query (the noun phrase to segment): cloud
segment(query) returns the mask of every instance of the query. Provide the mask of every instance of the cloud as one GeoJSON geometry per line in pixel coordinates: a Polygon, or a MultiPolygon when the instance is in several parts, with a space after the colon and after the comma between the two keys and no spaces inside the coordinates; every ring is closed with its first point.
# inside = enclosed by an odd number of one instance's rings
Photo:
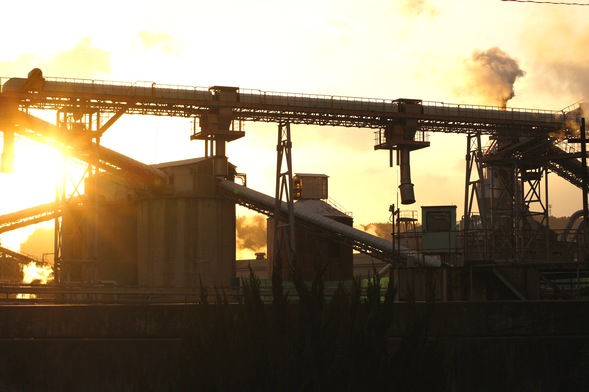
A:
{"type": "Polygon", "coordinates": [[[98,78],[102,78],[110,74],[111,70],[110,57],[110,52],[93,46],[91,38],[85,36],[72,48],[68,50],[60,52],[51,57],[44,58],[32,53],[24,53],[18,56],[15,60],[0,62],[0,67],[6,75],[2,76],[26,77],[29,71],[34,68],[39,68],[43,71],[44,75],[51,76],[94,79],[98,78]]]}
{"type": "Polygon", "coordinates": [[[2,76],[11,77],[26,77],[29,71],[34,68],[38,66],[38,58],[33,54],[29,53],[25,53],[18,56],[15,60],[11,60],[5,61],[0,62],[0,68],[2,71],[2,76]]]}
{"type": "Polygon", "coordinates": [[[88,37],[84,37],[70,50],[58,53],[55,57],[48,62],[46,74],[62,75],[67,77],[86,78],[92,79],[106,76],[111,73],[110,57],[110,53],[105,50],[94,47],[92,43],[92,39],[88,37]]]}
{"type": "Polygon", "coordinates": [[[166,32],[160,32],[142,31],[138,33],[142,46],[146,49],[159,49],[168,54],[177,54],[177,51],[174,39],[166,32]]]}
{"type": "Polygon", "coordinates": [[[463,92],[474,95],[483,100],[485,104],[498,105],[502,107],[506,107],[507,102],[515,96],[514,88],[514,84],[517,79],[524,76],[525,72],[520,68],[518,62],[512,58],[505,52],[497,47],[493,47],[487,50],[474,52],[470,60],[466,62],[463,92]]]}
{"type": "Polygon", "coordinates": [[[538,102],[554,102],[557,108],[561,108],[576,101],[589,96],[589,74],[586,69],[589,61],[589,52],[583,49],[589,45],[589,31],[586,27],[585,15],[569,7],[551,7],[549,11],[542,12],[538,11],[531,17],[522,19],[518,39],[522,54],[526,58],[526,62],[530,68],[527,82],[534,87],[530,98],[538,102]]]}

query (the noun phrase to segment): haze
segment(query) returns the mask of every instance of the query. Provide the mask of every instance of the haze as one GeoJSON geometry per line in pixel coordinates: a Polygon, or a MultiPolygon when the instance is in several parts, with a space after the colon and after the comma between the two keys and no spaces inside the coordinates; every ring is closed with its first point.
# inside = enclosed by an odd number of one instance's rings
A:
{"type": "MultiPolygon", "coordinates": [[[[122,1],[79,2],[59,0],[32,5],[21,1],[0,1],[4,16],[0,31],[4,37],[0,60],[0,77],[24,77],[34,66],[42,69],[45,76],[200,86],[226,85],[271,91],[394,99],[411,98],[433,101],[558,110],[584,98],[589,84],[586,48],[589,32],[584,26],[589,7],[572,7],[491,0],[353,1],[212,1],[122,1]]],[[[373,135],[371,130],[297,125],[292,127],[294,172],[329,174],[330,196],[354,214],[355,225],[388,221],[390,204],[397,203],[398,167],[389,168],[387,152],[373,150],[373,135]]],[[[100,143],[148,164],[203,156],[204,146],[189,139],[191,123],[188,119],[123,116],[107,133],[100,143]]],[[[412,175],[417,203],[402,208],[419,211],[423,205],[458,205],[459,216],[463,210],[466,139],[464,135],[431,134],[431,147],[412,154],[412,175]]],[[[277,129],[275,124],[247,123],[246,137],[228,145],[227,155],[239,171],[247,174],[247,186],[270,195],[274,193],[277,129]]],[[[0,214],[52,200],[55,189],[46,183],[47,172],[33,168],[53,167],[27,144],[17,143],[16,152],[21,168],[31,164],[33,169],[0,176],[0,214]]],[[[566,216],[581,208],[581,192],[553,174],[550,178],[550,213],[555,216],[566,216]]],[[[1,237],[5,243],[14,240],[7,233],[1,237]]]]}

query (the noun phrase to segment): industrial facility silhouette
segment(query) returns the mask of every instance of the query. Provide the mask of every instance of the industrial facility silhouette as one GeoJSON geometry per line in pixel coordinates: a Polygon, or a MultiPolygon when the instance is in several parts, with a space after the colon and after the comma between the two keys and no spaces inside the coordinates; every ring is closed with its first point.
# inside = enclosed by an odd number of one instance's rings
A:
{"type": "MultiPolygon", "coordinates": [[[[455,105],[411,99],[376,99],[269,92],[222,86],[205,88],[144,83],[126,83],[46,77],[36,68],[25,77],[3,79],[1,99],[1,128],[3,135],[2,170],[11,171],[16,135],[54,146],[85,166],[84,173],[70,183],[64,180],[56,201],[0,216],[0,233],[47,220],[55,220],[54,284],[59,285],[99,286],[107,282],[125,288],[194,288],[200,285],[226,287],[236,283],[235,205],[242,205],[268,216],[268,254],[264,276],[269,277],[278,260],[288,264],[297,261],[306,279],[313,279],[317,257],[323,258],[324,279],[338,281],[354,278],[354,254],[364,254],[381,274],[390,273],[399,288],[399,299],[420,275],[414,272],[423,267],[435,267],[438,300],[506,298],[528,299],[585,297],[586,244],[582,210],[573,216],[562,234],[551,230],[548,217],[548,174],[555,173],[581,189],[586,182],[579,130],[584,122],[582,102],[561,111],[515,109],[502,106],[455,105]],[[298,124],[366,128],[374,129],[374,149],[390,151],[390,165],[399,164],[401,205],[414,204],[417,198],[411,178],[410,151],[429,147],[429,132],[457,133],[466,135],[467,154],[464,211],[457,214],[456,206],[423,206],[421,231],[409,230],[417,219],[401,216],[399,206],[391,205],[393,238],[389,241],[354,228],[352,218],[328,203],[328,174],[292,172],[290,126],[298,124]],[[148,165],[100,145],[101,136],[123,115],[177,116],[193,119],[192,139],[204,141],[204,156],[186,160],[148,165]],[[226,144],[245,136],[242,123],[249,121],[277,123],[276,195],[268,196],[246,186],[245,175],[237,172],[226,155],[226,144]],[[55,112],[55,125],[32,114],[38,110],[55,112]],[[490,145],[482,145],[484,136],[489,136],[490,145]]],[[[3,248],[4,259],[23,264],[30,259],[3,248]]],[[[288,279],[289,268],[283,268],[284,279],[288,279]]]]}

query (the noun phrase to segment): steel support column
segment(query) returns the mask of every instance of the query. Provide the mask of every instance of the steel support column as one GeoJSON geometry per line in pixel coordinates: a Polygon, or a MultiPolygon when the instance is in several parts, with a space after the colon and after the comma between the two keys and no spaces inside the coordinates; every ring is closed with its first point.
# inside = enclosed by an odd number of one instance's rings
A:
{"type": "MultiPolygon", "coordinates": [[[[97,195],[98,167],[97,157],[90,157],[82,173],[74,172],[67,164],[69,157],[64,156],[64,170],[62,180],[56,192],[56,207],[59,211],[56,217],[55,224],[54,274],[56,283],[66,284],[71,283],[94,284],[99,280],[98,271],[98,233],[99,199],[97,195]]],[[[74,134],[75,141],[81,145],[92,143],[93,138],[98,143],[100,136],[101,123],[100,112],[84,112],[83,108],[68,108],[57,113],[57,126],[74,134]]]]}
{"type": "Polygon", "coordinates": [[[272,266],[273,273],[282,275],[282,270],[284,266],[282,262],[286,260],[290,269],[293,265],[296,256],[295,237],[295,225],[294,212],[292,158],[291,152],[292,146],[290,128],[290,123],[279,123],[278,129],[277,160],[274,219],[273,257],[272,266]],[[288,215],[286,223],[281,216],[281,205],[285,197],[288,209],[288,215]],[[283,172],[283,164],[287,165],[283,172]]]}
{"type": "Polygon", "coordinates": [[[489,207],[486,196],[490,194],[489,183],[485,178],[483,165],[481,159],[482,155],[481,132],[467,134],[466,169],[463,224],[462,227],[464,237],[463,246],[463,260],[486,260],[488,256],[488,230],[490,222],[489,211],[489,207]],[[475,210],[475,203],[479,211],[475,210]]]}

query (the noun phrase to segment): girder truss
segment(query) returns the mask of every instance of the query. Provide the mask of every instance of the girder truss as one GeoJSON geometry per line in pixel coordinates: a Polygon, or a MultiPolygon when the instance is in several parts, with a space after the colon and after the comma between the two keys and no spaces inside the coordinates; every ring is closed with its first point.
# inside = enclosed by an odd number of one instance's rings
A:
{"type": "Polygon", "coordinates": [[[5,102],[11,102],[24,109],[50,109],[77,108],[81,110],[117,114],[123,113],[160,116],[198,117],[214,108],[229,107],[235,120],[354,127],[381,129],[400,119],[416,119],[422,131],[457,133],[481,132],[485,135],[505,131],[521,135],[544,136],[568,130],[569,125],[579,123],[580,112],[578,108],[571,108],[569,112],[507,108],[491,106],[459,105],[434,102],[419,101],[423,106],[423,113],[404,113],[401,100],[374,99],[339,96],[283,93],[234,88],[238,95],[228,98],[218,91],[226,87],[205,88],[185,86],[163,85],[152,83],[122,83],[87,80],[46,78],[33,90],[29,89],[26,78],[3,79],[2,97],[5,102]]]}

